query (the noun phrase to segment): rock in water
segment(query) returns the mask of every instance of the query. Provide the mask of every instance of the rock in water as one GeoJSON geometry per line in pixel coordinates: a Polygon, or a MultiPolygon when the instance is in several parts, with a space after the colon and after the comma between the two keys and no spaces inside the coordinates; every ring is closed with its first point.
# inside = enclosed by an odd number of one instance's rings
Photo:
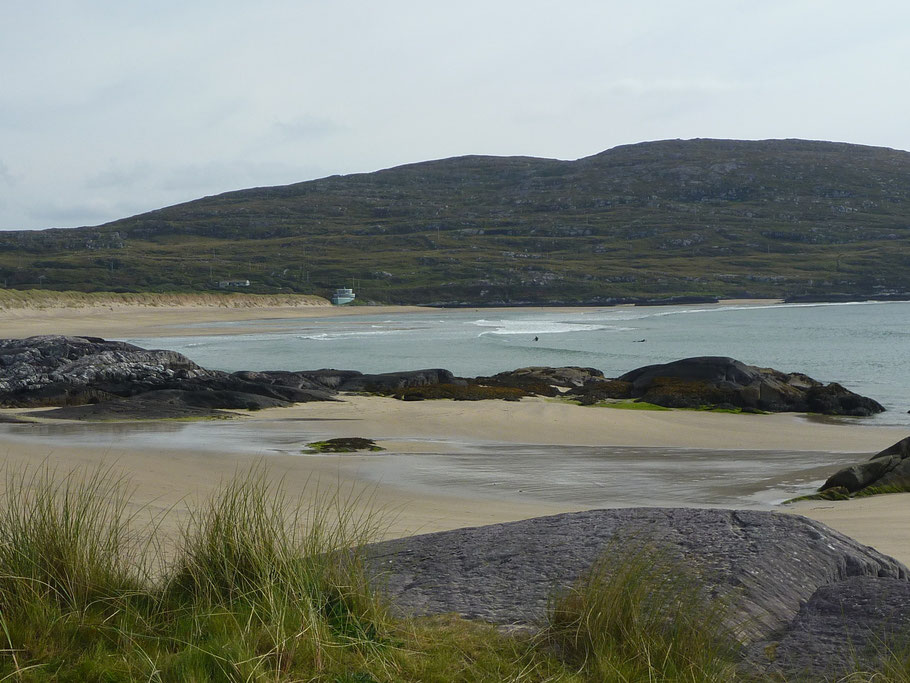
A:
{"type": "Polygon", "coordinates": [[[695,357],[664,364],[646,366],[622,375],[619,380],[631,384],[631,396],[642,401],[673,408],[694,408],[719,405],[770,411],[816,412],[834,415],[867,416],[884,411],[883,407],[874,400],[856,394],[835,383],[826,385],[801,373],[785,373],[777,370],[748,365],[729,357],[695,357]]]}

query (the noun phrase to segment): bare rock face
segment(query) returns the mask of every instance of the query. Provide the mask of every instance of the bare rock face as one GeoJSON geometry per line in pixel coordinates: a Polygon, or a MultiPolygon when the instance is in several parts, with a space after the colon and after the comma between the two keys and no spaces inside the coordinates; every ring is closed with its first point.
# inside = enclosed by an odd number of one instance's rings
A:
{"type": "Polygon", "coordinates": [[[208,372],[177,352],[162,350],[148,350],[123,342],[113,342],[91,337],[71,337],[46,335],[20,339],[0,339],[0,406],[11,407],[82,404],[117,395],[119,385],[164,386],[179,381],[205,378],[208,372]]]}
{"type": "Polygon", "coordinates": [[[859,668],[868,671],[879,671],[891,653],[900,653],[908,644],[907,638],[910,631],[910,582],[893,578],[866,576],[858,576],[820,587],[800,609],[796,617],[778,637],[770,648],[753,648],[750,657],[762,674],[779,673],[787,680],[829,681],[840,680],[859,668]]]}
{"type": "Polygon", "coordinates": [[[872,487],[885,489],[910,487],[910,437],[907,437],[878,453],[869,460],[843,469],[833,475],[820,487],[820,491],[841,487],[853,494],[872,487]]]}
{"type": "Polygon", "coordinates": [[[743,641],[768,641],[790,624],[803,604],[822,586],[832,585],[854,576],[886,577],[907,582],[910,571],[900,563],[821,524],[795,515],[735,510],[632,508],[580,512],[431,534],[375,544],[369,547],[371,566],[387,585],[398,608],[420,614],[458,613],[466,617],[504,624],[538,624],[543,619],[552,589],[567,586],[605,552],[620,555],[628,544],[643,541],[662,549],[701,577],[707,591],[728,595],[735,609],[734,622],[739,624],[743,641]]]}
{"type": "Polygon", "coordinates": [[[90,337],[39,336],[23,339],[0,339],[0,407],[30,407],[55,406],[66,408],[91,404],[97,408],[58,412],[54,416],[75,419],[114,417],[175,417],[204,415],[221,408],[260,408],[314,400],[331,400],[331,391],[324,387],[312,389],[254,380],[202,368],[181,354],[166,350],[146,350],[131,344],[90,337]],[[142,401],[129,401],[141,395],[142,401]]]}

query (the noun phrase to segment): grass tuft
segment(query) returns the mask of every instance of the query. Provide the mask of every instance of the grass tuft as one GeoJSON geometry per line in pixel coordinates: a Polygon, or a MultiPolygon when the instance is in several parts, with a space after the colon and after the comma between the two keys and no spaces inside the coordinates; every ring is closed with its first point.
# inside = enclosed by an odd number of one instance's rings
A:
{"type": "Polygon", "coordinates": [[[735,649],[722,602],[705,598],[695,577],[684,571],[664,553],[647,544],[633,544],[632,549],[616,553],[608,552],[570,588],[556,594],[551,603],[545,637],[567,663],[571,664],[591,680],[724,682],[734,680],[735,649]]]}

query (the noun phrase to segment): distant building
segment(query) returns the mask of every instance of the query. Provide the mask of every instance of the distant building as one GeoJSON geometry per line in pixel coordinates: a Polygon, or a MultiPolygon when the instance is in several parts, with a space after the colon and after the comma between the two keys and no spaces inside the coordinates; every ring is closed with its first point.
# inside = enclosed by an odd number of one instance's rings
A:
{"type": "Polygon", "coordinates": [[[218,282],[218,287],[221,288],[244,287],[250,287],[250,280],[225,280],[218,282]]]}

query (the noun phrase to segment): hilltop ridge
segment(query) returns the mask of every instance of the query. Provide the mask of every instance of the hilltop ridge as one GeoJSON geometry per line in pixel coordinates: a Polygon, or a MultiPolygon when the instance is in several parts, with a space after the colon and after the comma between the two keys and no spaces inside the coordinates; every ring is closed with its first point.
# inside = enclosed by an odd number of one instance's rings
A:
{"type": "Polygon", "coordinates": [[[8,287],[128,291],[207,290],[223,279],[249,278],[252,291],[326,294],[333,288],[355,280],[360,300],[387,303],[462,304],[598,304],[638,298],[681,296],[764,297],[906,294],[910,286],[910,152],[842,143],[799,140],[748,141],[696,139],[655,141],[617,147],[573,161],[527,157],[462,156],[280,186],[252,188],[207,197],[89,228],[0,233],[0,278],[8,287]]]}

